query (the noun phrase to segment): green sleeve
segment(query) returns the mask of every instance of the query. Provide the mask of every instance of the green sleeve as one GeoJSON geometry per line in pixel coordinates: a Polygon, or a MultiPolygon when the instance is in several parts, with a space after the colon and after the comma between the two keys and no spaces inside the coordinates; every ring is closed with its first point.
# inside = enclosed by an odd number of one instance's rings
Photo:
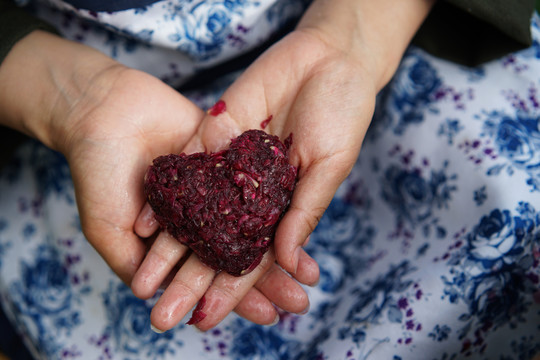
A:
{"type": "Polygon", "coordinates": [[[528,47],[532,44],[532,38],[530,30],[531,20],[535,5],[535,0],[438,0],[428,17],[414,38],[413,43],[423,48],[428,52],[436,56],[464,65],[475,66],[487,61],[495,59],[509,53],[528,47]]]}
{"type": "Polygon", "coordinates": [[[32,16],[23,10],[14,5],[10,0],[0,0],[0,65],[15,43],[34,30],[44,30],[57,33],[54,27],[43,21],[32,16]]]}

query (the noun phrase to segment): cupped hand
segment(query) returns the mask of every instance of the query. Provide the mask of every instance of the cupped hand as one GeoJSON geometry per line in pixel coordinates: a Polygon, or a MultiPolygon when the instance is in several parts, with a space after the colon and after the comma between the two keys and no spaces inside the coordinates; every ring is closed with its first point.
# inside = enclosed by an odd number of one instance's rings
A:
{"type": "MultiPolygon", "coordinates": [[[[269,323],[275,314],[271,303],[285,310],[300,313],[306,311],[309,303],[301,287],[290,280],[294,278],[302,284],[314,284],[318,279],[319,273],[317,263],[302,249],[340,184],[346,178],[355,162],[372,115],[376,90],[373,82],[359,63],[345,52],[331,45],[310,31],[295,31],[279,42],[257,59],[223,95],[226,111],[215,116],[210,111],[204,118],[195,135],[186,146],[186,152],[201,151],[216,151],[228,146],[230,139],[248,129],[265,127],[266,131],[284,140],[290,133],[294,136],[290,154],[291,162],[299,168],[298,182],[289,208],[278,227],[274,245],[257,268],[247,275],[237,278],[222,272],[216,276],[192,254],[176,273],[152,311],[151,322],[157,329],[166,330],[175,326],[204,295],[204,304],[199,309],[206,315],[196,324],[199,329],[206,330],[216,325],[233,309],[254,322],[269,323]],[[250,294],[250,301],[240,301],[246,294],[250,294]]],[[[180,259],[185,257],[187,251],[163,233],[158,238],[135,276],[132,287],[140,297],[149,297],[166,278],[180,259]]],[[[150,221],[152,212],[147,209],[141,213],[136,226],[137,234],[148,237],[156,228],[150,221]]]]}
{"type": "Polygon", "coordinates": [[[142,186],[144,174],[148,165],[154,157],[160,154],[180,151],[194,134],[203,117],[203,112],[197,107],[170,87],[150,75],[115,64],[98,73],[70,110],[69,114],[63,122],[65,130],[61,148],[69,163],[73,179],[82,228],[87,238],[116,274],[129,285],[147,251],[147,245],[134,231],[134,224],[145,202],[142,186]]]}

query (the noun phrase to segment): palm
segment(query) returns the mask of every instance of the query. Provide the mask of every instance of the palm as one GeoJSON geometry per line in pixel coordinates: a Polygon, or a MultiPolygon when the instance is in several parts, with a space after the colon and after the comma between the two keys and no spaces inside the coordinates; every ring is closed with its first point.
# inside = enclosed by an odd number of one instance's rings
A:
{"type": "Polygon", "coordinates": [[[135,221],[145,201],[142,191],[142,183],[145,169],[154,157],[161,154],[180,151],[194,132],[203,116],[202,111],[161,82],[145,74],[130,70],[122,70],[115,82],[105,88],[102,99],[98,101],[99,106],[91,106],[97,99],[77,104],[69,120],[73,123],[70,149],[67,153],[74,181],[82,225],[88,239],[114,270],[126,283],[130,282],[146,251],[146,247],[133,231],[135,221]]]}
{"type": "Polygon", "coordinates": [[[295,32],[277,44],[256,61],[227,91],[223,97],[227,105],[228,115],[206,118],[190,146],[214,150],[224,145],[231,136],[249,128],[260,128],[261,121],[272,115],[267,131],[284,138],[293,133],[293,146],[291,152],[291,161],[299,167],[299,181],[289,212],[281,223],[276,236],[276,255],[279,262],[286,270],[294,272],[294,261],[291,257],[295,246],[302,243],[313,229],[340,184],[349,173],[359,152],[363,138],[371,119],[375,98],[375,89],[361,67],[347,59],[347,55],[333,50],[316,38],[306,33],[295,32]],[[218,127],[228,126],[228,131],[215,132],[218,127]]]}
{"type": "MultiPolygon", "coordinates": [[[[375,97],[373,84],[362,82],[362,69],[348,60],[346,55],[332,49],[307,33],[296,32],[281,41],[250,66],[246,71],[223,95],[228,111],[216,116],[206,115],[196,133],[183,150],[188,153],[196,151],[216,151],[227,146],[231,138],[250,128],[260,128],[262,121],[272,116],[267,131],[283,139],[292,133],[291,161],[299,167],[299,180],[289,209],[279,225],[275,239],[275,255],[280,265],[300,282],[307,284],[315,282],[318,277],[318,267],[298,246],[304,243],[337,189],[354,164],[371,117],[375,97]]],[[[205,296],[205,311],[208,315],[198,326],[205,330],[217,324],[233,309],[256,322],[269,323],[275,310],[269,301],[288,311],[301,312],[307,304],[306,293],[274,264],[274,251],[270,251],[257,268],[247,275],[236,278],[222,272],[216,276],[195,257],[190,257],[178,271],[152,311],[152,322],[158,329],[169,329],[179,321],[201,296],[205,296]]],[[[132,288],[139,297],[149,297],[181,257],[168,255],[179,246],[161,234],[134,277],[132,288]],[[168,259],[169,266],[162,266],[163,259],[168,259]]],[[[151,233],[143,226],[136,226],[138,234],[151,233]]]]}

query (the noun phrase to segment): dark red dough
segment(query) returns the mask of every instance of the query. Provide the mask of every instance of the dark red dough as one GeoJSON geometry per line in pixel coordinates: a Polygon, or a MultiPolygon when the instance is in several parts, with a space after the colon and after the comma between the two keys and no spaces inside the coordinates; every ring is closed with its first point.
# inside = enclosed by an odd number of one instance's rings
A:
{"type": "Polygon", "coordinates": [[[246,274],[258,265],[273,240],[277,224],[289,204],[296,181],[297,169],[289,163],[288,152],[293,139],[290,135],[283,144],[277,136],[270,135],[261,130],[249,130],[231,141],[229,149],[214,153],[199,153],[161,156],[155,159],[146,173],[144,191],[161,227],[194,251],[204,263],[217,271],[222,270],[236,276],[246,274]]]}

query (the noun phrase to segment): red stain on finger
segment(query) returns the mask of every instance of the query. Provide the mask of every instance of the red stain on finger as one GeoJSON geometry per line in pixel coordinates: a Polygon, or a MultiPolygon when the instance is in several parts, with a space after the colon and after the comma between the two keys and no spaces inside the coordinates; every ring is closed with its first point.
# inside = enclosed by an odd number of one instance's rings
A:
{"type": "Polygon", "coordinates": [[[198,323],[204,319],[207,315],[206,313],[202,311],[203,307],[205,306],[206,302],[205,296],[203,296],[199,301],[197,305],[193,311],[192,315],[188,322],[185,324],[190,325],[194,325],[198,323]]]}
{"type": "Polygon", "coordinates": [[[260,123],[261,128],[264,129],[268,126],[269,122],[272,120],[273,116],[274,115],[270,115],[269,117],[260,123]]]}
{"type": "Polygon", "coordinates": [[[226,103],[222,100],[218,100],[209,110],[208,108],[207,114],[208,114],[212,116],[218,116],[218,115],[223,113],[227,110],[226,107],[226,103]]]}

